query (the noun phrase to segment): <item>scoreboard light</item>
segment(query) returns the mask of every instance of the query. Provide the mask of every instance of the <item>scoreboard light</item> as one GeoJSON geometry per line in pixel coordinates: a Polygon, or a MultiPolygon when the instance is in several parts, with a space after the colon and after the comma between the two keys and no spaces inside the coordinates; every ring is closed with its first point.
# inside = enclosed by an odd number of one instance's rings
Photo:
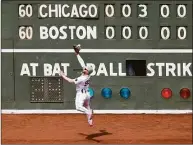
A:
{"type": "Polygon", "coordinates": [[[187,88],[182,88],[180,91],[180,96],[184,99],[188,99],[190,97],[190,93],[191,94],[189,89],[187,88]]]}
{"type": "Polygon", "coordinates": [[[91,99],[93,96],[94,98],[94,90],[91,88],[88,89],[91,99]]]}
{"type": "Polygon", "coordinates": [[[103,88],[101,92],[101,94],[104,98],[108,99],[112,97],[112,90],[109,88],[103,88]]]}
{"type": "Polygon", "coordinates": [[[163,98],[168,99],[172,97],[172,90],[169,88],[164,88],[163,90],[162,88],[161,94],[163,98]]]}
{"type": "Polygon", "coordinates": [[[128,99],[130,97],[131,93],[130,89],[128,88],[121,88],[120,92],[120,96],[125,99],[128,99]]]}

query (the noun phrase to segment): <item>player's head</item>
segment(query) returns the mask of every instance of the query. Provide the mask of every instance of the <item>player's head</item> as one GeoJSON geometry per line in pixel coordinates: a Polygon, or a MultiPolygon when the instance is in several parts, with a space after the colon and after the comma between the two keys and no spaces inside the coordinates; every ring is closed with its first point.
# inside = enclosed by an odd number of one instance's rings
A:
{"type": "Polygon", "coordinates": [[[93,68],[91,66],[87,66],[83,68],[83,73],[87,75],[89,75],[93,72],[93,68]]]}

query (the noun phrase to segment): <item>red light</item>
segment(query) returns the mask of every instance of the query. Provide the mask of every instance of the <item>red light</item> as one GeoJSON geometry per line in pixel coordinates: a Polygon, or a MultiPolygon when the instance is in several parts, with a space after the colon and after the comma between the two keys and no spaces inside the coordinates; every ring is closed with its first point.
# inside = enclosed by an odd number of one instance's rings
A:
{"type": "Polygon", "coordinates": [[[187,88],[182,88],[180,91],[180,96],[184,99],[186,99],[190,97],[190,90],[187,88]]]}
{"type": "Polygon", "coordinates": [[[167,88],[164,88],[161,92],[162,97],[166,99],[170,99],[168,98],[172,97],[172,93],[171,89],[167,88]]]}

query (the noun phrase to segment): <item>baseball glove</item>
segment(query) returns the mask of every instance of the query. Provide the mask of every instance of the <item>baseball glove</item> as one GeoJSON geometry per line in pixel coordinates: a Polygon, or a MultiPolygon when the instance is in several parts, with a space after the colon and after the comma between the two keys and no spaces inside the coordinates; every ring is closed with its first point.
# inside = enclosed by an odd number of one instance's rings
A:
{"type": "Polygon", "coordinates": [[[81,50],[81,45],[79,44],[77,45],[73,45],[73,48],[76,53],[79,54],[80,48],[81,50]]]}

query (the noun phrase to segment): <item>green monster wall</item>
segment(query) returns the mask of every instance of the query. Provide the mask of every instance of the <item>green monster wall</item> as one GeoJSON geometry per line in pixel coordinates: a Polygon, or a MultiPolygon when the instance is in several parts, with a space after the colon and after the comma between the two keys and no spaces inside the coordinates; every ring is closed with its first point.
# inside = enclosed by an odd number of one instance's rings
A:
{"type": "MultiPolygon", "coordinates": [[[[177,1],[179,2],[163,1],[153,2],[149,1],[145,2],[137,1],[116,1],[111,3],[115,11],[114,17],[108,18],[105,14],[106,5],[110,2],[100,1],[54,1],[49,3],[55,4],[69,4],[70,7],[72,4],[86,4],[87,6],[94,4],[98,9],[96,17],[76,18],[40,18],[40,6],[48,3],[43,1],[25,1],[25,5],[21,7],[24,1],[2,1],[2,51],[1,55],[2,63],[2,109],[74,109],[75,86],[64,81],[61,81],[61,96],[57,98],[58,92],[51,92],[53,97],[51,101],[45,97],[41,100],[32,101],[33,87],[32,77],[43,79],[45,84],[43,84],[45,88],[43,94],[39,93],[39,96],[49,94],[52,89],[58,89],[45,86],[51,79],[59,80],[58,68],[64,70],[67,75],[72,78],[77,78],[80,74],[81,68],[73,52],[72,45],[80,43],[82,46],[81,55],[86,63],[92,64],[95,68],[91,81],[91,87],[94,91],[94,99],[92,99],[92,105],[94,109],[183,109],[192,109],[192,95],[188,99],[183,99],[179,93],[181,88],[188,88],[192,94],[192,58],[191,52],[192,46],[192,5],[190,1],[177,1]],[[62,40],[58,37],[54,39],[49,38],[45,40],[41,39],[42,33],[40,29],[41,25],[49,28],[55,25],[57,29],[62,26],[82,26],[86,28],[86,26],[97,26],[96,38],[79,40],[75,32],[73,35],[70,30],[66,30],[67,38],[62,40]],[[126,60],[145,60],[146,73],[144,76],[127,76],[126,60]],[[122,4],[127,4],[129,3],[132,9],[130,18],[123,18],[121,14],[122,4]],[[167,4],[170,10],[170,15],[166,18],[161,18],[159,11],[161,8],[161,4],[167,4]],[[128,99],[122,98],[119,93],[122,87],[128,87],[132,93],[128,99]],[[161,92],[163,88],[169,88],[173,91],[171,99],[166,99],[161,96],[161,92]],[[123,40],[123,26],[128,26],[131,30],[132,34],[129,40],[123,40]],[[112,91],[112,97],[106,100],[101,94],[101,89],[109,87],[112,91]],[[21,18],[21,11],[26,9],[27,5],[31,5],[33,13],[28,17],[25,16],[21,18]],[[186,11],[186,15],[179,19],[177,9],[180,4],[185,5],[186,11]],[[147,8],[147,15],[143,18],[138,17],[144,6],[138,6],[143,3],[147,8]],[[167,36],[168,30],[164,30],[162,35],[161,33],[162,27],[167,27],[171,33],[167,40],[163,40],[163,36],[167,36]],[[181,41],[178,36],[184,36],[184,31],[178,34],[179,27],[186,30],[186,37],[181,41]],[[113,36],[111,40],[107,37],[107,27],[114,28],[115,36],[112,31],[109,31],[109,35],[113,36]],[[142,40],[140,36],[146,36],[145,28],[147,28],[148,34],[146,38],[142,40]],[[33,35],[30,34],[32,27],[33,35]],[[170,49],[172,52],[165,52],[170,49]],[[164,67],[157,67],[161,64],[164,67]],[[30,35],[34,37],[29,39],[30,35]],[[71,38],[74,34],[74,39],[71,38]],[[161,49],[161,52],[156,51],[161,49]]],[[[139,72],[143,66],[141,63],[135,66],[134,71],[139,72]]],[[[41,86],[41,81],[34,84],[41,86]]],[[[130,35],[128,30],[125,34],[130,35]]],[[[83,36],[83,31],[79,34],[83,36]]],[[[66,12],[70,12],[70,8],[66,12]]],[[[183,9],[179,14],[183,13],[183,9]]],[[[56,33],[51,34],[56,36],[56,33]]],[[[43,11],[45,13],[47,9],[43,11]]],[[[87,29],[87,35],[89,34],[87,29]]]]}

